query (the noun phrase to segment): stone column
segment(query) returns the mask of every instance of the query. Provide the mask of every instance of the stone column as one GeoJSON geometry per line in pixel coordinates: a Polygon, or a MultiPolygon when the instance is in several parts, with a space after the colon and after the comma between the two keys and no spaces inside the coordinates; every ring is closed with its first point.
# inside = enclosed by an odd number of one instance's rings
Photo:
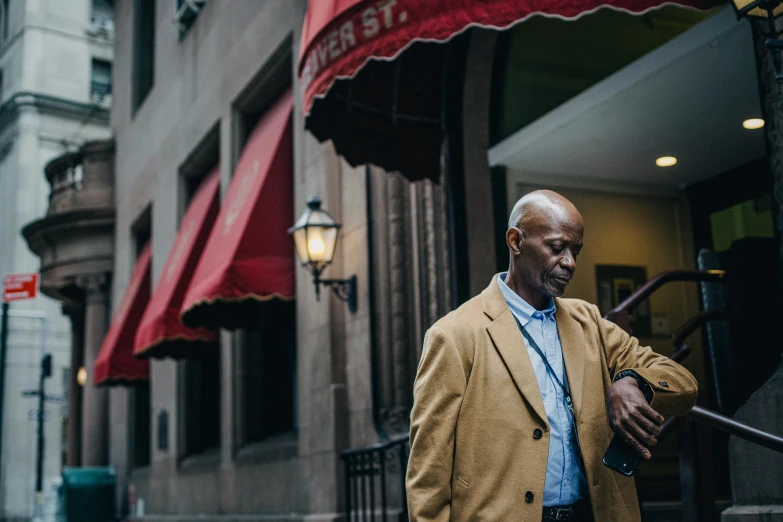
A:
{"type": "Polygon", "coordinates": [[[410,337],[411,302],[410,281],[410,249],[408,244],[410,211],[406,202],[409,198],[409,183],[399,174],[387,174],[389,245],[388,251],[389,260],[390,306],[387,310],[390,314],[390,375],[393,387],[387,417],[391,434],[408,430],[408,419],[411,400],[409,396],[410,373],[409,354],[411,346],[410,337]]]}
{"type": "Polygon", "coordinates": [[[103,273],[84,277],[81,281],[85,294],[84,349],[84,366],[89,377],[83,389],[82,412],[81,457],[83,466],[102,466],[107,464],[108,454],[108,390],[95,387],[92,380],[94,365],[109,324],[109,301],[108,278],[103,273]]]}
{"type": "Polygon", "coordinates": [[[82,367],[84,358],[84,311],[81,306],[65,304],[62,312],[70,318],[72,335],[68,393],[69,416],[68,427],[68,450],[67,465],[71,467],[78,467],[81,463],[81,434],[82,388],[77,381],[78,370],[82,367]]]}
{"type": "Polygon", "coordinates": [[[495,204],[505,205],[504,201],[493,201],[493,178],[486,154],[490,147],[491,109],[493,74],[493,60],[486,58],[494,56],[498,32],[492,31],[474,31],[471,35],[467,54],[462,112],[463,116],[463,148],[466,203],[467,243],[469,266],[469,296],[474,297],[482,292],[496,272],[497,262],[493,254],[498,251],[495,241],[504,241],[495,232],[495,204]]]}

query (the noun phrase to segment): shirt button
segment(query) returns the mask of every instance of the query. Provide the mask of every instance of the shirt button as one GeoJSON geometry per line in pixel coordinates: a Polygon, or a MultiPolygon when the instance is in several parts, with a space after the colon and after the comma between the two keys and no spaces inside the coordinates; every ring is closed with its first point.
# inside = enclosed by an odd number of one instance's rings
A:
{"type": "Polygon", "coordinates": [[[541,429],[536,428],[533,433],[533,436],[535,440],[541,439],[541,438],[543,434],[541,429]]]}
{"type": "Polygon", "coordinates": [[[531,491],[527,491],[525,494],[525,501],[528,503],[532,503],[534,499],[534,495],[531,491]]]}

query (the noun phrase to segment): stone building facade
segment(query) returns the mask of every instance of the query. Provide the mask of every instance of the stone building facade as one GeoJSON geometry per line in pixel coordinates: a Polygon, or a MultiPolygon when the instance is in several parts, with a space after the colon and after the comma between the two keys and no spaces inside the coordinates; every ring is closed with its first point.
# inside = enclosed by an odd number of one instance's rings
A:
{"type": "MultiPolygon", "coordinates": [[[[46,212],[49,201],[50,184],[44,173],[44,166],[53,158],[78,149],[85,141],[109,138],[110,76],[114,47],[111,4],[99,1],[79,0],[68,2],[31,2],[20,0],[4,0],[0,5],[0,207],[0,274],[37,272],[40,261],[28,248],[20,229],[46,212]]],[[[46,392],[60,400],[45,404],[45,457],[43,471],[45,492],[51,498],[62,467],[68,461],[69,428],[75,421],[68,413],[67,396],[79,395],[76,382],[69,381],[71,334],[70,322],[62,315],[62,303],[40,294],[36,300],[12,303],[5,380],[2,432],[2,464],[0,468],[0,520],[27,520],[33,514],[36,466],[36,398],[22,397],[23,390],[37,389],[43,349],[54,356],[53,374],[46,384],[46,392]]]]}
{"type": "MultiPolygon", "coordinates": [[[[219,400],[219,415],[208,420],[219,424],[219,433],[207,443],[194,433],[192,402],[196,400],[187,383],[193,362],[152,359],[149,386],[109,389],[108,430],[92,427],[94,440],[109,440],[108,463],[117,469],[119,510],[143,508],[148,518],[174,513],[183,515],[243,513],[294,519],[331,520],[341,517],[342,449],[376,442],[379,437],[406,431],[412,383],[424,330],[453,305],[444,186],[429,182],[413,185],[403,178],[372,169],[349,167],[328,144],[320,144],[302,128],[295,60],[306,1],[209,3],[184,27],[169,22],[177,16],[169,2],[121,2],[116,5],[116,39],[130,44],[116,48],[112,115],[116,201],[115,266],[103,281],[111,281],[112,309],[117,310],[142,242],[152,241],[152,281],[160,278],[188,198],[189,180],[218,166],[224,196],[248,131],[247,121],[257,119],[285,87],[294,89],[294,215],[289,216],[291,226],[311,195],[320,196],[326,209],[343,225],[336,256],[325,277],[358,276],[358,310],[354,314],[325,290],[317,302],[309,273],[296,268],[296,361],[295,418],[291,428],[261,440],[250,440],[245,394],[245,346],[253,332],[222,330],[219,345],[219,384],[209,389],[219,400]],[[151,83],[139,86],[138,46],[141,22],[153,20],[154,48],[151,83]],[[128,506],[128,485],[135,491],[136,506],[128,506]],[[149,418],[140,432],[139,412],[149,418]]],[[[85,354],[96,348],[84,338],[85,354]]]]}
{"type": "MultiPolygon", "coordinates": [[[[135,462],[133,418],[139,389],[110,389],[110,460],[123,480],[119,489],[122,500],[130,480],[150,519],[159,514],[239,513],[330,520],[339,516],[341,469],[338,453],[342,448],[377,441],[372,415],[368,345],[370,340],[369,273],[366,245],[368,220],[364,169],[353,169],[344,164],[328,145],[320,145],[297,124],[303,118],[294,101],[294,215],[290,215],[290,226],[305,208],[305,201],[314,194],[323,198],[323,205],[343,225],[335,262],[328,270],[328,277],[356,274],[359,282],[358,310],[354,315],[325,292],[317,303],[309,274],[297,268],[296,419],[292,429],[257,442],[246,442],[242,389],[243,331],[220,333],[219,386],[210,389],[220,397],[219,442],[206,450],[193,449],[194,432],[187,427],[188,394],[183,385],[189,362],[151,360],[149,432],[152,443],[148,465],[135,462]],[[168,441],[160,441],[161,429],[168,434],[168,441]]],[[[141,9],[152,9],[155,25],[154,81],[145,99],[134,108],[133,45],[118,48],[115,59],[115,93],[112,117],[116,147],[117,215],[112,303],[117,304],[133,266],[140,227],[148,226],[152,247],[152,280],[160,278],[184,206],[183,179],[192,171],[205,171],[219,164],[223,195],[229,184],[242,147],[243,121],[270,105],[281,88],[292,87],[297,101],[295,58],[306,1],[207,3],[184,34],[170,22],[174,17],[172,2],[121,2],[116,9],[117,41],[134,42],[134,22],[141,9]]]]}

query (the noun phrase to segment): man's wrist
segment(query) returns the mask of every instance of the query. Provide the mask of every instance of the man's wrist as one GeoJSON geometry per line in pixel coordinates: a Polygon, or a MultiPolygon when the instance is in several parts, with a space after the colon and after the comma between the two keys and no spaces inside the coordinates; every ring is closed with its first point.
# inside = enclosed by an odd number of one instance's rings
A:
{"type": "Polygon", "coordinates": [[[630,375],[627,375],[614,380],[614,383],[618,383],[621,382],[631,384],[635,387],[639,388],[638,382],[637,382],[636,378],[630,375]]]}
{"type": "Polygon", "coordinates": [[[638,373],[629,369],[618,372],[614,377],[613,382],[617,382],[621,380],[632,380],[637,387],[643,394],[648,403],[651,403],[653,395],[653,391],[650,385],[638,373]]]}

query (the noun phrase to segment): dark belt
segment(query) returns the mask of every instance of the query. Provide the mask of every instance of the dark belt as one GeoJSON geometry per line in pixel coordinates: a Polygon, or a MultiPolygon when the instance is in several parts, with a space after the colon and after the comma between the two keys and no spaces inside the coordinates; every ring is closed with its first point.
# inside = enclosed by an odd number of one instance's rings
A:
{"type": "Polygon", "coordinates": [[[593,521],[590,501],[586,499],[581,499],[572,505],[560,506],[551,506],[543,508],[542,522],[582,522],[593,521]]]}

